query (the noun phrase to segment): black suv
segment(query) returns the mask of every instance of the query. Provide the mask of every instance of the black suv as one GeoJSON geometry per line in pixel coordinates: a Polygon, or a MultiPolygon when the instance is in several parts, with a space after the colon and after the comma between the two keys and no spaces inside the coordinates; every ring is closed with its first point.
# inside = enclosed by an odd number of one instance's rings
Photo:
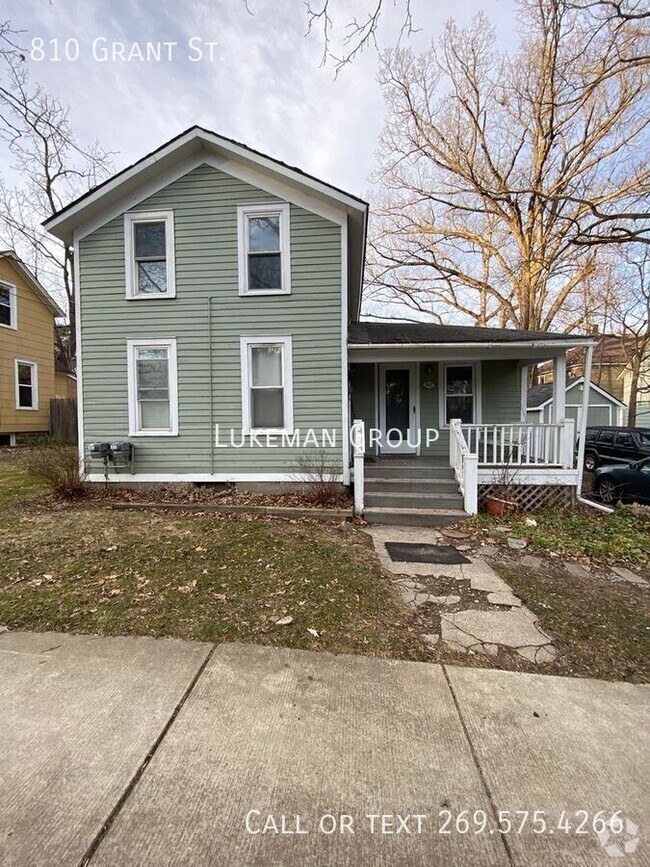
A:
{"type": "Polygon", "coordinates": [[[603,465],[626,464],[650,457],[650,428],[593,427],[589,427],[586,432],[584,466],[587,471],[592,472],[598,467],[603,465]]]}

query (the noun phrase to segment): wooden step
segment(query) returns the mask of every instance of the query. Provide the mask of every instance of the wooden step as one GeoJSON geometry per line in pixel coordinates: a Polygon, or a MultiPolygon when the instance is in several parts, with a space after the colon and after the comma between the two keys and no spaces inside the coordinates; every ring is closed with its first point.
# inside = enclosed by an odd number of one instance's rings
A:
{"type": "Polygon", "coordinates": [[[372,490],[366,490],[365,503],[369,507],[433,509],[463,509],[464,499],[458,492],[442,493],[437,491],[432,493],[414,492],[392,492],[372,490]]]}
{"type": "Polygon", "coordinates": [[[448,526],[469,517],[462,509],[429,509],[372,507],[365,509],[363,518],[369,523],[409,526],[448,526]]]}

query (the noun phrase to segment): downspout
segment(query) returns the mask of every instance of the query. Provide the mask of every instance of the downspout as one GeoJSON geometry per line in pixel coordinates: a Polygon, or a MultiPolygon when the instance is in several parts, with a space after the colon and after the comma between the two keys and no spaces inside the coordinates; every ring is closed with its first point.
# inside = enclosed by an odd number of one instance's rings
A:
{"type": "Polygon", "coordinates": [[[586,498],[582,497],[582,489],[584,470],[584,463],[585,443],[591,381],[591,375],[594,346],[595,345],[591,344],[586,347],[586,353],[583,384],[583,390],[578,452],[577,460],[578,464],[577,495],[577,500],[581,503],[605,512],[609,514],[613,513],[614,509],[586,498]]]}

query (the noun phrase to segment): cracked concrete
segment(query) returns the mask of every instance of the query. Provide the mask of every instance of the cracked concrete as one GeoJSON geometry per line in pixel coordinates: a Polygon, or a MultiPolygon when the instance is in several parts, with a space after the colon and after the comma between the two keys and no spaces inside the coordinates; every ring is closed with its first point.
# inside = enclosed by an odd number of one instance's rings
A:
{"type": "Polygon", "coordinates": [[[422,582],[415,580],[412,576],[430,579],[429,584],[436,579],[445,579],[445,591],[449,590],[449,579],[466,583],[471,590],[486,594],[485,605],[497,606],[503,610],[473,608],[454,612],[440,611],[440,634],[427,633],[420,636],[426,645],[433,648],[440,640],[455,651],[476,653],[496,657],[501,647],[512,650],[535,664],[552,662],[557,654],[550,638],[538,626],[536,617],[512,591],[508,583],[498,576],[486,561],[478,557],[469,557],[469,564],[436,564],[393,561],[387,553],[386,542],[414,542],[428,544],[446,542],[444,535],[430,528],[393,527],[387,524],[368,528],[378,557],[384,570],[396,583],[399,595],[406,607],[419,608],[426,604],[444,607],[459,604],[462,596],[448,592],[438,595],[422,582]]]}

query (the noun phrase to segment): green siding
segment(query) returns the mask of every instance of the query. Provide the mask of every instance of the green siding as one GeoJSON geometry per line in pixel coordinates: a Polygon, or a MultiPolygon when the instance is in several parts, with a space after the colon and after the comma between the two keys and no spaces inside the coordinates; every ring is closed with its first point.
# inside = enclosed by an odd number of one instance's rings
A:
{"type": "Polygon", "coordinates": [[[128,439],[127,362],[126,339],[177,337],[178,369],[179,431],[178,437],[136,437],[136,473],[295,473],[296,450],[285,448],[214,448],[214,424],[241,432],[242,415],[241,398],[240,341],[242,335],[292,335],[293,348],[294,427],[336,430],[337,445],[329,454],[340,470],[342,453],[341,310],[341,227],[291,204],[291,296],[240,297],[238,293],[237,237],[237,205],[278,199],[207,165],[202,165],[160,191],[133,210],[170,208],[174,210],[176,299],[126,300],[123,215],[114,219],[81,241],[79,251],[81,296],[84,441],[128,439]]]}
{"type": "MultiPolygon", "coordinates": [[[[521,421],[520,406],[521,395],[519,367],[517,361],[481,361],[482,419],[484,423],[516,423],[521,421]]],[[[420,425],[422,433],[421,455],[447,457],[449,453],[449,430],[440,430],[440,390],[442,386],[441,365],[436,361],[419,363],[419,377],[420,425]],[[439,430],[439,440],[426,446],[426,428],[439,430]],[[433,384],[433,388],[427,388],[424,383],[433,384]]],[[[355,363],[351,367],[352,400],[355,416],[364,420],[367,427],[374,426],[375,387],[374,364],[355,363]]]]}
{"type": "Polygon", "coordinates": [[[369,449],[369,440],[370,430],[377,427],[375,389],[375,378],[376,364],[351,364],[349,380],[350,384],[351,410],[351,420],[360,419],[365,423],[366,441],[366,449],[369,449]]]}

